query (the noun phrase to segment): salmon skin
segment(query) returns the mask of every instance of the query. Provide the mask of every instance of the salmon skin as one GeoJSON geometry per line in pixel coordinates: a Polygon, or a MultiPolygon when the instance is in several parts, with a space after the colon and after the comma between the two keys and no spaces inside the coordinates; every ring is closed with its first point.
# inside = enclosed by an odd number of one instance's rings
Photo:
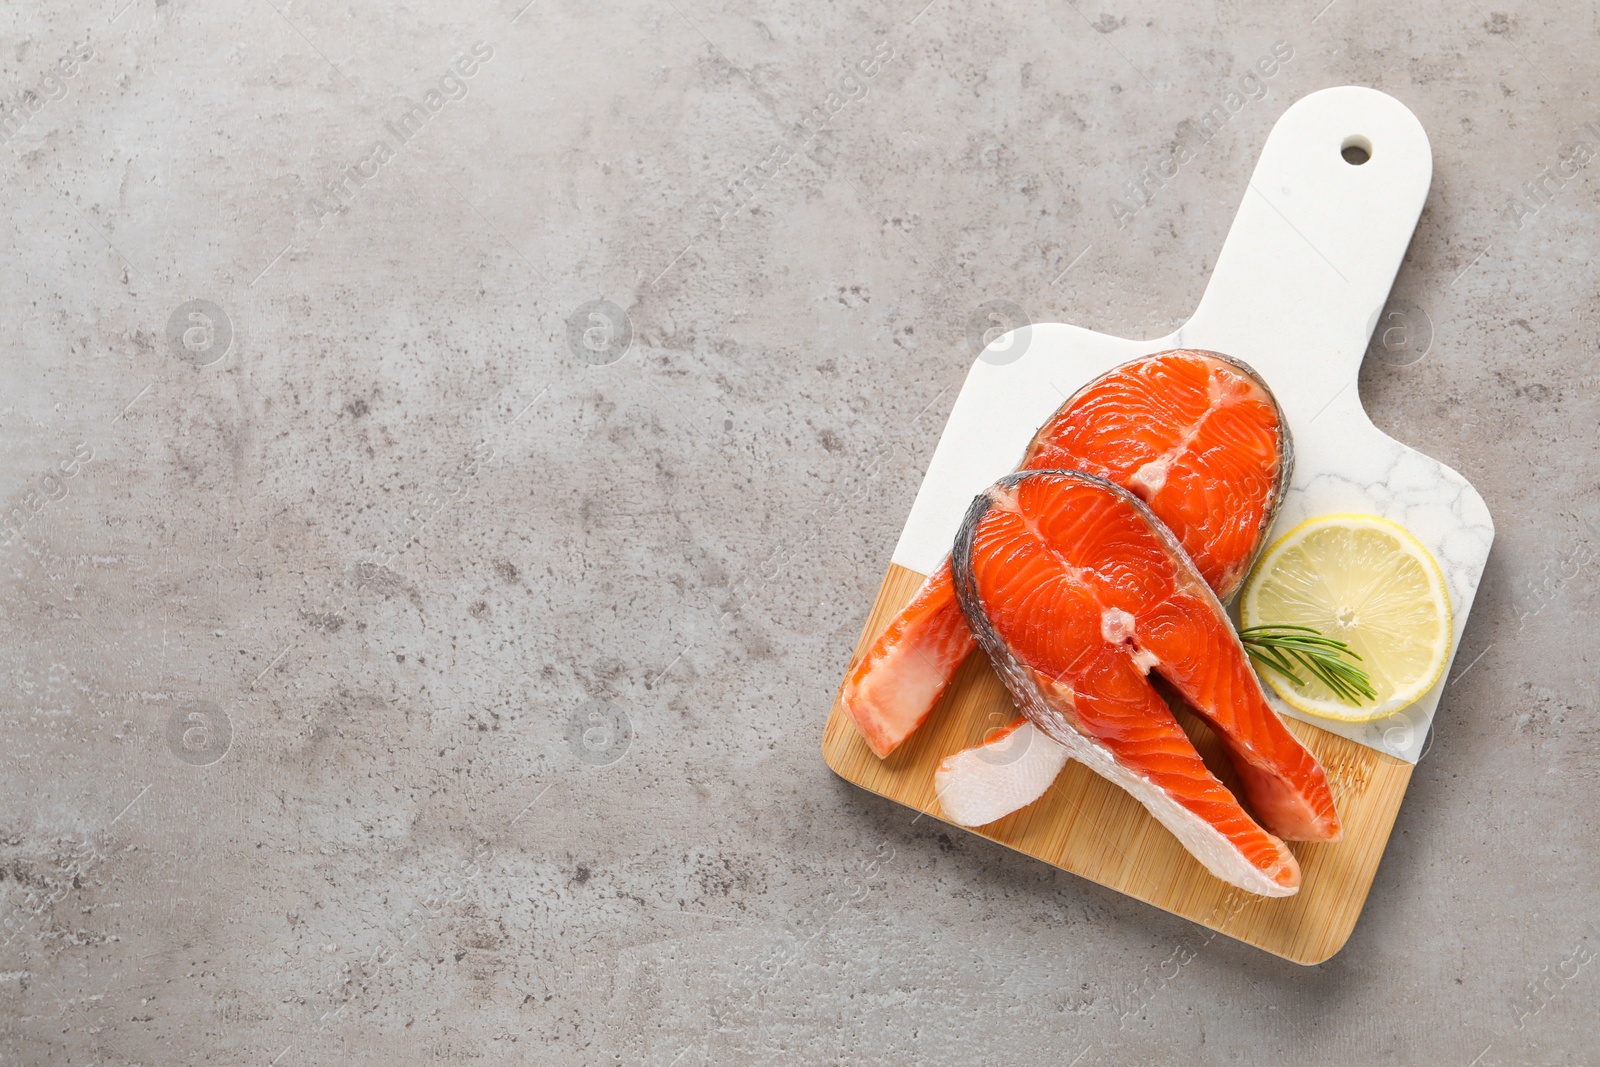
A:
{"type": "Polygon", "coordinates": [[[1285,843],[1258,824],[1207,767],[1146,675],[1155,669],[1209,721],[1239,764],[1244,793],[1262,820],[1304,839],[1337,840],[1341,829],[1324,771],[1271,710],[1223,607],[1166,527],[1132,494],[1101,478],[1075,471],[1030,471],[1009,475],[975,499],[957,536],[951,558],[952,579],[963,615],[1028,721],[1078,760],[1130,793],[1218,878],[1255,893],[1281,897],[1297,890],[1301,871],[1285,843]]]}
{"type": "MultiPolygon", "coordinates": [[[[1293,463],[1292,442],[1280,408],[1267,386],[1245,363],[1211,351],[1174,350],[1132,360],[1093,380],[1068,399],[1039,430],[1024,453],[1019,469],[1075,469],[1102,477],[1139,495],[1178,538],[1203,577],[1225,600],[1236,591],[1263,545],[1289,481],[1293,463]]],[[[924,722],[974,644],[955,599],[947,560],[934,572],[849,672],[839,700],[875,754],[884,759],[924,722]]]]}

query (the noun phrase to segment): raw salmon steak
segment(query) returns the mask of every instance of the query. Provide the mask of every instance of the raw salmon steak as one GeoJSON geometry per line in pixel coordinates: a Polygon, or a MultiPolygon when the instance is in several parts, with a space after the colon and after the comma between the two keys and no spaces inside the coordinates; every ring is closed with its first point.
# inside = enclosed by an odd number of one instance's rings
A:
{"type": "Polygon", "coordinates": [[[1299,887],[1300,869],[1285,844],[1256,823],[1206,765],[1146,676],[1156,670],[1209,721],[1238,764],[1245,794],[1265,822],[1292,828],[1298,838],[1337,840],[1340,826],[1323,769],[1273,713],[1221,604],[1171,534],[1135,496],[1107,481],[1081,472],[1037,471],[1011,474],[975,500],[956,538],[950,562],[958,602],[973,632],[1030,723],[1096,772],[1128,791],[1218,878],[1257,894],[1286,895],[1299,887]]]}
{"type": "MultiPolygon", "coordinates": [[[[1286,424],[1271,392],[1247,365],[1219,354],[1194,350],[1175,350],[1133,360],[1095,379],[1064,403],[1031,440],[1018,469],[1073,469],[1097,475],[1137,493],[1173,532],[1205,580],[1225,599],[1236,591],[1260,549],[1291,475],[1292,447],[1286,424]]],[[[974,643],[957,606],[947,562],[939,567],[851,670],[841,691],[841,703],[875,754],[885,758],[926,719],[974,643]]]]}

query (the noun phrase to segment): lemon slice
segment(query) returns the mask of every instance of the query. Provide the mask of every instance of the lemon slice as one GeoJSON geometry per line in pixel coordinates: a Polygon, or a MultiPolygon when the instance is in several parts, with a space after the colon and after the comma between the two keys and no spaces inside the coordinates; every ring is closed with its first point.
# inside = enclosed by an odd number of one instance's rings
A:
{"type": "Polygon", "coordinates": [[[1243,625],[1290,624],[1313,627],[1326,636],[1346,642],[1359,656],[1377,694],[1375,699],[1348,704],[1308,672],[1299,672],[1303,685],[1270,670],[1261,671],[1266,680],[1290,706],[1306,713],[1347,722],[1368,722],[1390,715],[1415,702],[1433,687],[1445,669],[1452,645],[1452,615],[1442,574],[1432,555],[1401,526],[1375,515],[1336,514],[1309,520],[1291,530],[1268,549],[1248,579],[1239,605],[1243,625]]]}

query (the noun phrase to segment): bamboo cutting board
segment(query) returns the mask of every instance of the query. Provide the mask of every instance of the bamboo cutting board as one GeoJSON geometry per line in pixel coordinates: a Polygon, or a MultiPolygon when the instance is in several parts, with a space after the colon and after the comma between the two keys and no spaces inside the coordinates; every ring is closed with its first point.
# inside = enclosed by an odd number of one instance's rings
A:
{"type": "MultiPolygon", "coordinates": [[[[1037,427],[1079,386],[1125,360],[1174,347],[1208,348],[1242,358],[1260,373],[1283,406],[1296,449],[1295,473],[1272,534],[1274,538],[1306,518],[1337,512],[1365,512],[1389,517],[1411,531],[1438,559],[1451,600],[1457,648],[1494,534],[1482,497],[1454,470],[1382,434],[1364,414],[1355,385],[1360,363],[1416,224],[1431,178],[1431,151],[1421,125],[1402,104],[1372,89],[1343,87],[1311,94],[1284,113],[1268,138],[1200,306],[1187,324],[1167,337],[1137,342],[1055,323],[1027,326],[996,340],[971,370],[940,439],[850,666],[945,556],[971,498],[1013,467],[1037,427]],[[1355,144],[1370,154],[1364,164],[1349,163],[1340,152],[1355,144]]],[[[1300,964],[1321,963],[1343,947],[1361,911],[1445,684],[1444,678],[1413,708],[1372,725],[1317,725],[1301,720],[1269,691],[1269,699],[1327,770],[1345,830],[1340,843],[1292,843],[1303,870],[1303,888],[1293,898],[1261,899],[1217,881],[1126,793],[1074,762],[1038,802],[973,832],[1300,964]]],[[[942,758],[976,744],[1017,716],[1009,695],[980,652],[965,662],[929,720],[886,761],[873,755],[835,699],[821,745],[829,767],[852,783],[938,818],[932,775],[942,758]]],[[[1198,718],[1180,710],[1179,718],[1214,772],[1233,789],[1238,785],[1216,739],[1198,718]]]]}
{"type": "MultiPolygon", "coordinates": [[[[1319,963],[1333,955],[1347,940],[1363,905],[1414,766],[1307,724],[1289,720],[1287,725],[1320,759],[1328,773],[1346,835],[1338,844],[1291,843],[1303,872],[1303,889],[1292,898],[1259,898],[1215,879],[1127,793],[1072,761],[1041,800],[992,824],[969,831],[1304,965],[1319,963]]],[[[982,742],[988,733],[1015,720],[1017,713],[1008,692],[980,651],[968,658],[930,719],[885,761],[874,756],[836,700],[824,731],[823,749],[828,765],[848,781],[931,816],[942,817],[933,788],[933,774],[943,757],[982,742]]],[[[923,581],[923,575],[892,564],[852,660],[852,666],[923,581]]],[[[1235,791],[1239,783],[1215,738],[1198,718],[1181,709],[1176,713],[1214,774],[1235,791]]]]}

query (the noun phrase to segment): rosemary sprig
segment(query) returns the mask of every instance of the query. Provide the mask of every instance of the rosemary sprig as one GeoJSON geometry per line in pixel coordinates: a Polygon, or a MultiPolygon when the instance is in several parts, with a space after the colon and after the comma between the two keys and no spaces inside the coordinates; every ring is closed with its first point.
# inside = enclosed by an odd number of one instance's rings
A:
{"type": "Polygon", "coordinates": [[[1244,628],[1239,633],[1242,643],[1252,659],[1286,677],[1298,685],[1306,684],[1296,672],[1297,665],[1315,677],[1341,700],[1357,706],[1362,699],[1373,700],[1377,695],[1365,670],[1342,658],[1347,656],[1358,662],[1361,658],[1347,643],[1325,636],[1313,627],[1285,624],[1270,624],[1244,628]]]}

